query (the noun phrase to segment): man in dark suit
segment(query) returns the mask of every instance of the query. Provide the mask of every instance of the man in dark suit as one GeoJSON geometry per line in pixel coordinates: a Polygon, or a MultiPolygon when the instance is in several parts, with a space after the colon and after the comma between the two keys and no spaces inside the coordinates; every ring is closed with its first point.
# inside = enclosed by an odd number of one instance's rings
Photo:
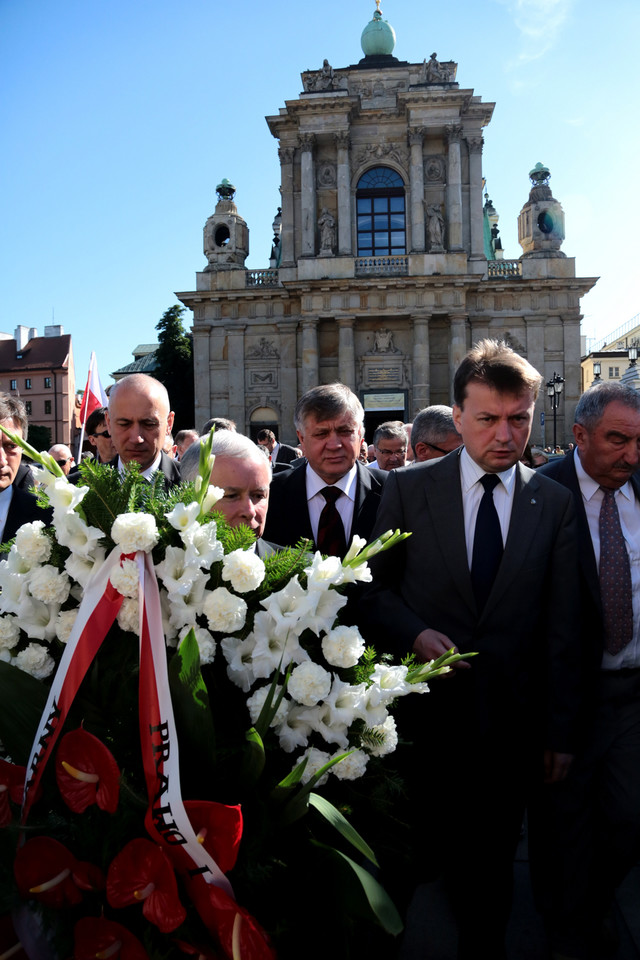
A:
{"type": "Polygon", "coordinates": [[[536,805],[530,816],[532,870],[536,895],[550,931],[551,947],[560,956],[601,959],[608,954],[606,940],[612,933],[607,917],[616,888],[640,856],[640,475],[640,394],[618,383],[603,383],[586,390],[576,406],[574,430],[577,446],[572,452],[540,468],[538,474],[552,478],[571,492],[577,508],[580,584],[579,632],[584,647],[585,697],[580,746],[567,780],[543,791],[540,810],[536,805]],[[613,525],[619,534],[612,540],[613,525]]]}
{"type": "MultiPolygon", "coordinates": [[[[26,488],[14,485],[21,463],[22,449],[5,435],[0,434],[0,541],[5,542],[12,540],[21,524],[41,519],[47,526],[51,521],[51,511],[41,509],[38,505],[36,497],[26,488]]],[[[27,421],[26,408],[20,399],[7,394],[0,394],[0,424],[22,438],[27,438],[27,421]]]]}
{"type": "MultiPolygon", "coordinates": [[[[269,503],[271,472],[268,460],[250,439],[233,431],[225,430],[214,434],[211,451],[215,457],[209,484],[223,489],[224,495],[215,503],[214,510],[222,514],[231,527],[243,525],[248,526],[256,536],[256,554],[263,559],[278,549],[276,545],[262,539],[269,503]]],[[[199,442],[187,448],[182,459],[182,480],[194,481],[199,469],[200,446],[199,442]]]]}
{"type": "Polygon", "coordinates": [[[303,537],[310,540],[325,554],[344,555],[354,534],[368,539],[373,527],[383,487],[387,474],[377,469],[369,469],[358,462],[364,417],[363,409],[356,395],[341,383],[314,387],[297,402],[294,418],[297,433],[307,464],[273,476],[266,534],[269,539],[286,546],[295,546],[303,537]]]}
{"type": "Polygon", "coordinates": [[[272,468],[277,464],[283,464],[288,465],[294,462],[298,459],[298,453],[295,447],[287,444],[279,443],[276,439],[275,434],[270,429],[263,429],[258,432],[256,439],[257,444],[263,447],[267,451],[272,468]]]}
{"type": "Polygon", "coordinates": [[[575,520],[571,495],[519,463],[530,433],[540,376],[529,363],[501,342],[481,341],[464,358],[454,378],[454,423],[465,445],[443,457],[390,473],[372,535],[396,528],[413,534],[398,547],[372,560],[373,583],[364,597],[363,613],[380,646],[399,655],[413,652],[419,661],[429,661],[454,648],[462,653],[478,652],[478,656],[461,664],[452,677],[433,683],[428,696],[408,698],[407,711],[398,710],[399,733],[414,742],[406,763],[410,815],[413,821],[416,880],[443,876],[458,918],[459,958],[504,958],[504,936],[510,910],[513,860],[530,783],[537,778],[562,779],[570,766],[578,695],[576,636],[573,624],[577,603],[575,520]]]}
{"type": "Polygon", "coordinates": [[[160,382],[145,374],[133,374],[117,382],[110,390],[107,418],[107,427],[118,456],[110,463],[121,471],[132,461],[138,462],[142,476],[149,480],[158,469],[164,474],[167,489],[181,481],[179,465],[163,451],[163,445],[173,426],[174,414],[171,410],[166,388],[160,382]]]}

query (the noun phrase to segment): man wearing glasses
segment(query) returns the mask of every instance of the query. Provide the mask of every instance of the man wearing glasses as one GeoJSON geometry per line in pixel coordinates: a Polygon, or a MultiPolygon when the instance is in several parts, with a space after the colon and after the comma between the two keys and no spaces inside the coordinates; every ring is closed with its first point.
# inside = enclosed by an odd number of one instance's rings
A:
{"type": "Polygon", "coordinates": [[[75,463],[73,455],[69,447],[63,444],[54,444],[49,450],[48,452],[58,464],[67,477],[75,463]]]}
{"type": "Polygon", "coordinates": [[[418,412],[413,421],[411,436],[411,444],[414,451],[415,462],[421,462],[442,457],[461,446],[462,438],[456,430],[453,419],[453,411],[451,407],[444,405],[434,405],[425,408],[418,412]]]}
{"type": "Polygon", "coordinates": [[[92,412],[87,419],[85,429],[89,443],[95,450],[96,460],[101,463],[106,464],[111,462],[116,457],[116,450],[111,439],[111,436],[106,423],[106,419],[107,407],[101,407],[92,412]]]}

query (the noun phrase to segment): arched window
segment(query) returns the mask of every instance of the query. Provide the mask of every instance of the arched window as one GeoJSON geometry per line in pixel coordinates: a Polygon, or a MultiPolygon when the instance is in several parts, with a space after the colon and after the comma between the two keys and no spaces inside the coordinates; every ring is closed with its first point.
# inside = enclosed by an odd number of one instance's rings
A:
{"type": "Polygon", "coordinates": [[[406,228],[404,183],[399,174],[387,167],[377,167],[366,172],[359,180],[356,193],[357,215],[357,249],[359,257],[401,255],[406,254],[406,228]]]}

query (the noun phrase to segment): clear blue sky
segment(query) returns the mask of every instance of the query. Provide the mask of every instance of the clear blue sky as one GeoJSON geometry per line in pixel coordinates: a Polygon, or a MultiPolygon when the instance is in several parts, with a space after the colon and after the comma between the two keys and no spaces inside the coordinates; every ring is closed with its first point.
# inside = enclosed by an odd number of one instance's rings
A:
{"type": "MultiPolygon", "coordinates": [[[[319,68],[325,56],[336,69],[361,59],[360,34],[375,9],[374,0],[324,0],[315,4],[276,0],[221,4],[206,0],[0,0],[0,175],[2,193],[0,243],[0,330],[11,333],[20,322],[41,332],[53,319],[72,335],[78,384],[84,384],[91,349],[96,351],[103,386],[111,383],[110,372],[131,360],[135,345],[156,340],[155,326],[163,311],[175,303],[174,291],[194,289],[196,271],[203,269],[202,228],[215,206],[215,186],[225,176],[237,186],[236,202],[250,229],[249,268],[268,266],[272,220],[279,202],[277,145],[263,119],[301,92],[300,71],[319,68]]],[[[551,168],[553,194],[563,205],[566,217],[565,254],[576,257],[577,275],[602,277],[583,303],[583,333],[599,338],[640,311],[638,240],[640,206],[636,175],[640,144],[638,128],[640,4],[633,0],[462,0],[451,4],[422,0],[382,0],[383,16],[396,28],[396,57],[418,63],[436,50],[439,59],[458,61],[458,83],[497,105],[485,135],[483,166],[489,194],[499,214],[505,258],[518,257],[517,216],[529,192],[528,172],[539,160],[551,168]]]]}

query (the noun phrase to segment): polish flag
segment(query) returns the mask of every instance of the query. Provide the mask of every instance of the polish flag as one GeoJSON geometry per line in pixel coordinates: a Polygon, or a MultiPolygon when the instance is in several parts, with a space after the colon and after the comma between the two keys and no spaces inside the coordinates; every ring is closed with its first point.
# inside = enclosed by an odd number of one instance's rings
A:
{"type": "Polygon", "coordinates": [[[102,387],[99,377],[95,354],[92,350],[90,360],[88,378],[81,404],[80,419],[80,423],[84,426],[89,415],[95,410],[108,405],[108,398],[102,387]]]}

